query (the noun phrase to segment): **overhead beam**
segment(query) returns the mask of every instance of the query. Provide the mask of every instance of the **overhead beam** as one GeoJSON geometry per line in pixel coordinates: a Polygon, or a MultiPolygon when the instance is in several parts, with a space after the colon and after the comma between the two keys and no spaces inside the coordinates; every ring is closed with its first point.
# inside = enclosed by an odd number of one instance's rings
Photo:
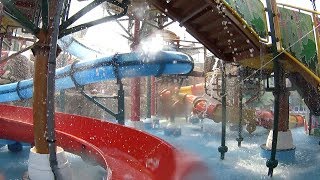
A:
{"type": "Polygon", "coordinates": [[[14,2],[13,0],[0,0],[0,2],[4,5],[5,9],[9,10],[9,12],[6,11],[5,13],[20,24],[22,26],[29,31],[34,35],[37,35],[40,30],[40,28],[38,27],[32,22],[23,14],[22,14],[20,10],[15,7],[14,2]]]}

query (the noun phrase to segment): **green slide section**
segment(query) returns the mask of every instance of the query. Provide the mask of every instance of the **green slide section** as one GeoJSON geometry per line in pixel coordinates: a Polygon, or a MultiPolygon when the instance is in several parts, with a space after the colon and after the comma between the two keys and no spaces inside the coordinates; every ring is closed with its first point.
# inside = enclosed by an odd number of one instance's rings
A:
{"type": "Polygon", "coordinates": [[[267,31],[267,21],[266,17],[265,8],[263,4],[260,0],[225,0],[244,20],[256,31],[261,38],[265,38],[268,36],[267,31]]]}

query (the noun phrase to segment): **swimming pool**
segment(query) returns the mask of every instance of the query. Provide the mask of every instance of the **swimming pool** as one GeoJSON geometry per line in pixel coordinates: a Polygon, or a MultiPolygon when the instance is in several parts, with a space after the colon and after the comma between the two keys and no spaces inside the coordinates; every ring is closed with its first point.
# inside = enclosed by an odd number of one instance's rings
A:
{"type": "MultiPolygon", "coordinates": [[[[220,154],[217,149],[220,145],[221,133],[221,125],[210,121],[204,121],[204,125],[209,132],[203,132],[201,129],[201,124],[187,124],[181,125],[182,135],[178,137],[169,136],[165,136],[163,129],[151,129],[147,131],[169,142],[179,149],[190,152],[195,155],[200,157],[207,165],[214,178],[219,180],[242,179],[265,179],[269,178],[267,175],[268,169],[266,166],[266,159],[260,156],[260,145],[266,142],[269,131],[260,127],[251,135],[244,130],[242,134],[244,139],[240,148],[238,148],[236,139],[239,132],[231,131],[227,128],[226,144],[228,147],[228,151],[225,155],[225,159],[220,161],[220,154]]],[[[296,157],[294,161],[290,163],[280,163],[274,171],[273,179],[288,179],[293,180],[306,179],[318,179],[320,176],[320,154],[319,137],[310,136],[306,135],[303,128],[296,128],[292,130],[294,144],[296,147],[296,157]]],[[[0,171],[5,174],[7,179],[22,179],[23,174],[27,171],[29,151],[30,146],[24,146],[22,151],[15,153],[9,152],[6,145],[0,149],[0,171]]],[[[71,164],[74,179],[103,179],[107,172],[100,166],[94,166],[85,162],[78,156],[73,154],[67,153],[68,160],[71,164]]]]}

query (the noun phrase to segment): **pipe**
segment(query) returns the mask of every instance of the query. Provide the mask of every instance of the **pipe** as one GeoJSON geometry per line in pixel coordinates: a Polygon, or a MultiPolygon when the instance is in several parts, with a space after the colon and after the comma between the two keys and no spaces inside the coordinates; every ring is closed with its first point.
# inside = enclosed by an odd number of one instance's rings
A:
{"type": "Polygon", "coordinates": [[[282,3],[277,3],[277,5],[291,8],[301,11],[301,10],[307,12],[320,15],[320,12],[316,11],[316,9],[312,10],[311,10],[304,8],[291,5],[282,3]]]}
{"type": "Polygon", "coordinates": [[[147,91],[147,98],[146,96],[147,100],[146,103],[147,107],[147,111],[146,116],[147,118],[151,118],[151,113],[152,115],[151,110],[151,101],[152,97],[151,94],[152,88],[151,77],[146,77],[147,79],[146,87],[147,91]]]}
{"type": "MultiPolygon", "coordinates": [[[[42,27],[44,29],[48,29],[49,19],[49,4],[48,0],[42,0],[41,3],[41,11],[42,27]]],[[[59,27],[59,24],[58,25],[59,27]]]]}
{"type": "Polygon", "coordinates": [[[156,114],[156,98],[155,100],[156,88],[155,77],[153,76],[151,76],[151,116],[155,116],[156,114]]]}
{"type": "MultiPolygon", "coordinates": [[[[131,120],[134,121],[140,121],[140,78],[138,77],[131,80],[131,120]]],[[[134,19],[134,35],[133,50],[135,50],[137,49],[140,42],[140,21],[136,16],[134,19]]]]}
{"type": "Polygon", "coordinates": [[[308,127],[308,135],[310,136],[311,135],[312,125],[312,116],[313,114],[311,110],[309,113],[308,127]]]}
{"type": "MultiPolygon", "coordinates": [[[[152,56],[149,62],[145,62],[144,60],[146,56],[138,52],[127,53],[123,54],[117,54],[117,61],[119,65],[119,78],[146,76],[168,74],[186,74],[192,71],[193,65],[191,58],[184,54],[177,52],[170,52],[160,51],[152,56]]],[[[73,66],[69,65],[56,70],[56,90],[61,90],[75,87],[75,84],[71,78],[73,78],[80,85],[85,85],[102,81],[116,79],[114,72],[113,56],[106,57],[87,61],[81,61],[74,64],[73,66]]],[[[0,102],[8,102],[23,99],[27,99],[32,97],[33,88],[33,79],[29,79],[18,82],[0,86],[0,102]],[[18,94],[21,94],[20,98],[18,94]]],[[[39,88],[42,90],[43,85],[39,88]]]]}
{"type": "MultiPolygon", "coordinates": [[[[4,4],[0,3],[0,24],[1,26],[2,22],[4,16],[4,12],[3,5],[4,4]]],[[[1,64],[2,54],[2,46],[4,37],[2,36],[0,36],[0,62],[1,64]]]]}
{"type": "Polygon", "coordinates": [[[269,169],[268,174],[268,176],[272,177],[273,175],[273,169],[278,166],[278,161],[275,159],[277,146],[278,128],[280,109],[280,101],[279,103],[280,97],[280,92],[281,88],[280,83],[280,74],[281,69],[279,60],[278,56],[277,45],[277,39],[275,29],[274,18],[278,15],[274,14],[276,13],[275,4],[275,0],[267,0],[267,8],[269,19],[270,28],[270,32],[272,43],[272,48],[274,60],[273,60],[275,88],[274,96],[275,100],[274,105],[274,114],[273,133],[273,137],[271,153],[270,159],[267,160],[266,164],[269,169]]]}
{"type": "Polygon", "coordinates": [[[225,144],[226,140],[226,110],[227,106],[226,97],[227,94],[226,89],[226,74],[225,63],[223,63],[222,66],[222,88],[221,92],[222,100],[222,130],[221,141],[221,145],[218,149],[218,150],[221,154],[220,159],[223,160],[225,156],[225,154],[228,150],[228,148],[225,144]]]}
{"type": "MultiPolygon", "coordinates": [[[[56,152],[55,135],[55,119],[54,121],[55,113],[55,108],[54,104],[55,94],[55,78],[56,60],[57,54],[58,56],[57,49],[57,44],[59,32],[60,17],[61,11],[62,13],[63,1],[58,0],[56,3],[56,10],[52,24],[53,30],[51,36],[50,47],[48,60],[47,87],[47,96],[46,100],[47,108],[47,139],[49,147],[49,158],[50,166],[54,175],[55,179],[61,180],[63,178],[61,173],[59,172],[56,152]]],[[[43,0],[47,3],[42,7],[47,11],[42,15],[48,15],[48,4],[47,0],[43,0]]],[[[48,28],[48,24],[45,24],[46,18],[43,21],[44,28],[48,28]]],[[[48,16],[44,17],[49,19],[48,16]]],[[[53,3],[49,4],[52,5],[53,3]]],[[[50,9],[53,10],[54,8],[50,9]]]]}
{"type": "Polygon", "coordinates": [[[241,147],[241,143],[243,140],[243,138],[241,134],[242,133],[242,129],[243,113],[243,100],[242,83],[243,83],[242,80],[242,76],[241,69],[242,71],[241,67],[238,71],[239,81],[240,83],[238,96],[239,100],[238,104],[239,106],[239,116],[238,133],[238,138],[236,138],[236,139],[238,143],[238,147],[241,147]]]}
{"type": "Polygon", "coordinates": [[[118,80],[117,79],[118,89],[118,111],[117,118],[118,124],[124,125],[125,123],[125,97],[124,93],[123,84],[121,80],[122,79],[118,80]]]}
{"type": "Polygon", "coordinates": [[[116,82],[118,86],[118,94],[117,98],[118,102],[118,113],[116,115],[116,119],[118,122],[118,124],[124,125],[125,123],[125,98],[124,93],[123,84],[119,75],[119,63],[117,57],[119,56],[116,54],[113,58],[114,69],[114,73],[116,78],[116,82]]]}

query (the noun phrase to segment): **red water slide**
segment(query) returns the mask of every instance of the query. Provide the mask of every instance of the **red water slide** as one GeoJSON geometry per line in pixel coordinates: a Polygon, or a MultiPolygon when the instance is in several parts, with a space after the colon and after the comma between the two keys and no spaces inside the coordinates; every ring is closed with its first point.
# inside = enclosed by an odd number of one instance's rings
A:
{"type": "MultiPolygon", "coordinates": [[[[179,151],[169,144],[158,138],[147,133],[130,128],[96,119],[74,115],[60,113],[56,113],[55,117],[56,123],[56,130],[57,144],[62,147],[67,151],[78,155],[86,159],[92,159],[103,167],[108,171],[108,179],[137,179],[142,180],[146,179],[165,180],[170,180],[187,179],[194,176],[194,174],[200,174],[205,175],[208,171],[204,164],[200,160],[189,154],[179,151]]],[[[34,140],[33,133],[32,109],[6,105],[0,105],[0,138],[32,143],[34,140]]]]}

